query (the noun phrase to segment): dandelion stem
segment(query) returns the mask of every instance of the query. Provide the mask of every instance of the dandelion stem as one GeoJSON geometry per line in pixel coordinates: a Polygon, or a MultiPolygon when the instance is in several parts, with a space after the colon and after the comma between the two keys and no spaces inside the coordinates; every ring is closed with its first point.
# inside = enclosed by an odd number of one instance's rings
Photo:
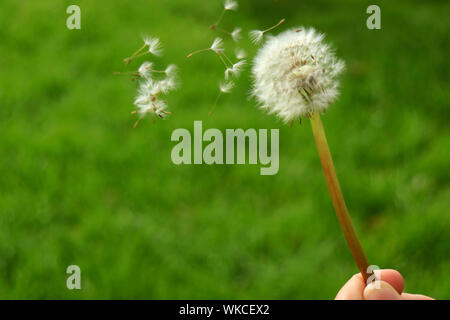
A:
{"type": "Polygon", "coordinates": [[[137,72],[135,71],[126,71],[124,72],[113,72],[114,75],[124,75],[131,74],[135,76],[137,75],[137,72]]]}
{"type": "Polygon", "coordinates": [[[310,119],[313,132],[324,173],[335,211],[350,250],[355,261],[366,283],[369,276],[367,273],[368,271],[369,263],[365,255],[350,218],[338,180],[326,137],[321,118],[319,113],[315,112],[310,119]]]}
{"type": "Polygon", "coordinates": [[[285,22],[286,20],[284,17],[279,23],[273,26],[268,29],[263,31],[263,33],[269,32],[270,31],[276,28],[285,22]]]}
{"type": "Polygon", "coordinates": [[[221,54],[217,54],[227,69],[229,68],[228,64],[226,62],[223,58],[221,54]]]}
{"type": "Polygon", "coordinates": [[[140,54],[135,56],[134,58],[133,56],[133,60],[135,58],[138,58],[151,53],[150,51],[146,51],[146,52],[140,54]]]}
{"type": "Polygon", "coordinates": [[[187,58],[189,58],[196,54],[203,52],[205,52],[211,50],[211,48],[207,48],[205,49],[201,49],[193,52],[187,55],[187,58]]]}
{"type": "Polygon", "coordinates": [[[224,9],[221,14],[217,22],[211,26],[212,31],[213,30],[216,29],[216,28],[221,22],[223,18],[226,11],[226,9],[224,9]]]}
{"type": "Polygon", "coordinates": [[[223,55],[230,64],[231,66],[235,65],[233,63],[224,52],[222,53],[223,55]]]}
{"type": "Polygon", "coordinates": [[[217,30],[224,34],[231,36],[232,36],[232,33],[222,28],[220,28],[217,30]]]}
{"type": "Polygon", "coordinates": [[[143,46],[130,57],[132,59],[144,49],[147,45],[148,44],[144,44],[143,46]]]}
{"type": "Polygon", "coordinates": [[[209,110],[208,116],[211,116],[215,109],[222,94],[222,91],[220,91],[213,106],[210,111],[209,110]]]}
{"type": "Polygon", "coordinates": [[[128,65],[136,56],[137,55],[148,45],[146,44],[144,44],[139,50],[134,53],[129,57],[124,59],[125,63],[128,65]]]}

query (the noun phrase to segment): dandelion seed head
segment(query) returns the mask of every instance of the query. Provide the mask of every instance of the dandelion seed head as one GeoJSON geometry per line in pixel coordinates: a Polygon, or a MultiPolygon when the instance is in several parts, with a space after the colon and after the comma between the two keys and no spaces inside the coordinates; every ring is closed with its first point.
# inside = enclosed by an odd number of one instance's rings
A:
{"type": "Polygon", "coordinates": [[[224,4],[224,9],[227,10],[237,10],[238,8],[238,2],[233,0],[226,0],[224,4]]]}
{"type": "Polygon", "coordinates": [[[344,62],[336,57],[332,49],[323,42],[324,35],[319,33],[312,28],[307,29],[303,28],[296,28],[282,33],[275,37],[270,37],[255,57],[252,71],[254,80],[252,93],[257,99],[263,109],[267,109],[269,113],[275,114],[286,122],[319,111],[325,111],[328,107],[337,97],[339,84],[337,77],[345,68],[344,62]]]}

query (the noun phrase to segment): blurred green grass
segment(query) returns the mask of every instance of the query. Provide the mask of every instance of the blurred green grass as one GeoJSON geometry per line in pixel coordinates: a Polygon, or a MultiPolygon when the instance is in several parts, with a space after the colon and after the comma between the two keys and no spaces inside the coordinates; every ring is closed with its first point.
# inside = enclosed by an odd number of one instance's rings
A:
{"type": "MultiPolygon", "coordinates": [[[[233,93],[222,100],[213,117],[206,116],[215,98],[222,70],[212,54],[185,60],[186,53],[209,45],[215,35],[208,27],[220,13],[221,1],[178,0],[162,1],[76,1],[82,11],[82,30],[66,30],[66,8],[72,1],[26,1],[2,0],[0,8],[0,298],[60,298],[241,299],[332,299],[342,284],[357,270],[345,243],[333,211],[308,123],[290,128],[257,110],[253,101],[247,99],[250,82],[246,73],[233,93]],[[175,166],[170,159],[172,130],[182,127],[192,129],[194,120],[203,120],[203,128],[280,128],[280,172],[275,176],[259,176],[259,166],[175,166]],[[125,78],[113,76],[111,71],[124,70],[122,59],[140,47],[142,32],[159,36],[165,47],[165,56],[156,60],[158,65],[178,64],[183,87],[169,97],[172,118],[152,124],[148,118],[133,131],[132,103],[136,85],[125,78]],[[65,268],[72,263],[82,267],[82,291],[67,290],[65,268]]],[[[344,194],[358,233],[372,264],[400,270],[406,279],[406,291],[422,293],[438,298],[450,298],[449,153],[448,109],[449,105],[449,3],[445,1],[379,1],[382,13],[382,30],[372,31],[365,28],[367,1],[291,1],[243,0],[239,11],[226,16],[225,27],[240,26],[247,30],[269,26],[286,16],[284,28],[308,24],[325,33],[349,67],[342,79],[342,95],[323,118],[344,194]]],[[[253,54],[256,49],[243,40],[242,46],[253,54]]]]}

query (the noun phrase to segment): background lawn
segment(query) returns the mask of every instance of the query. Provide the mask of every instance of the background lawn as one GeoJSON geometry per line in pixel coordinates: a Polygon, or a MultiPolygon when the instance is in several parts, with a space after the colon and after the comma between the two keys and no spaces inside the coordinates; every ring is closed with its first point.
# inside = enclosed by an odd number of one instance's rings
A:
{"type": "MultiPolygon", "coordinates": [[[[224,74],[219,60],[212,53],[185,59],[188,52],[208,46],[218,34],[208,28],[220,15],[222,1],[186,0],[50,1],[0,0],[0,298],[40,298],[259,299],[330,299],[357,269],[344,240],[331,204],[308,121],[291,128],[258,110],[248,95],[250,83],[248,68],[232,94],[224,96],[212,117],[206,116],[218,93],[217,83],[224,74]],[[175,166],[171,161],[171,132],[177,128],[193,129],[193,120],[203,120],[203,128],[280,128],[280,170],[276,176],[259,176],[260,165],[175,166]],[[153,59],[159,67],[172,63],[179,65],[182,87],[169,96],[171,119],[154,123],[148,117],[134,130],[133,101],[137,85],[124,76],[113,76],[112,71],[127,70],[122,60],[141,46],[141,33],[160,36],[166,50],[162,58],[153,59]],[[72,263],[82,267],[82,291],[66,289],[66,267],[72,263]],[[76,2],[82,9],[82,30],[66,29],[66,6],[76,2]]],[[[337,55],[347,62],[347,70],[342,78],[342,95],[323,118],[341,184],[354,224],[372,264],[400,270],[406,279],[406,291],[425,294],[438,298],[450,299],[450,188],[449,184],[450,134],[448,124],[449,96],[449,1],[381,1],[382,31],[366,29],[366,8],[375,1],[240,0],[240,10],[226,15],[223,27],[241,26],[245,31],[267,27],[285,17],[288,21],[274,33],[299,25],[312,26],[327,34],[327,40],[336,47],[337,55]]],[[[246,38],[239,44],[253,56],[257,49],[246,38]]],[[[136,61],[127,69],[138,68],[136,61]]]]}

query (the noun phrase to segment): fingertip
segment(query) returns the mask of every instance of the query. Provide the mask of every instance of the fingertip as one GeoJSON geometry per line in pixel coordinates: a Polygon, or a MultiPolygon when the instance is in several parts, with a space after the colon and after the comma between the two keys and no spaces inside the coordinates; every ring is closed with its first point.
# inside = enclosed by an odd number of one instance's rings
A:
{"type": "Polygon", "coordinates": [[[365,300],[401,300],[402,298],[395,288],[385,281],[378,280],[374,282],[367,285],[363,292],[363,296],[365,300]]]}
{"type": "Polygon", "coordinates": [[[397,270],[391,269],[383,269],[381,270],[375,270],[374,272],[377,278],[380,280],[388,283],[400,294],[403,292],[404,288],[404,279],[402,275],[397,270]]]}
{"type": "Polygon", "coordinates": [[[359,273],[354,275],[347,281],[347,282],[340,290],[335,298],[335,300],[362,300],[363,298],[363,292],[365,285],[362,275],[359,273]]]}
{"type": "Polygon", "coordinates": [[[401,295],[403,300],[435,300],[434,298],[427,296],[419,294],[415,294],[403,293],[401,295]]]}

